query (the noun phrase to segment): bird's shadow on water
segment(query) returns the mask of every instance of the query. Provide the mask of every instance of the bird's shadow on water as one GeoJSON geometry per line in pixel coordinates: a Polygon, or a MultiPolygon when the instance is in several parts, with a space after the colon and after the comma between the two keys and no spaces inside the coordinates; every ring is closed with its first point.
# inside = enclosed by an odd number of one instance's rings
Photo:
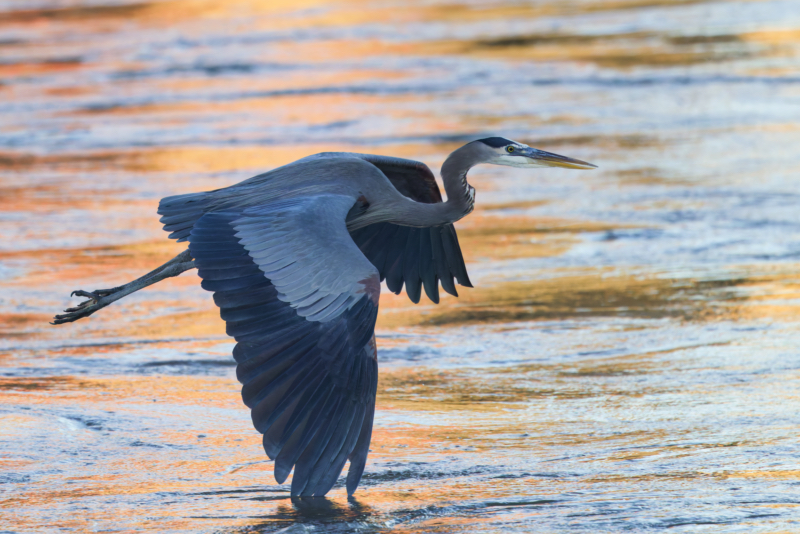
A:
{"type": "Polygon", "coordinates": [[[279,504],[276,513],[257,517],[257,522],[246,527],[238,532],[261,532],[265,533],[282,532],[290,533],[296,530],[292,527],[296,525],[302,525],[297,531],[302,532],[315,531],[314,526],[319,527],[319,531],[328,533],[345,532],[352,532],[354,527],[358,527],[359,532],[377,532],[381,530],[376,523],[377,513],[369,506],[361,503],[354,497],[349,497],[346,504],[333,501],[325,497],[292,497],[289,502],[279,504]]]}

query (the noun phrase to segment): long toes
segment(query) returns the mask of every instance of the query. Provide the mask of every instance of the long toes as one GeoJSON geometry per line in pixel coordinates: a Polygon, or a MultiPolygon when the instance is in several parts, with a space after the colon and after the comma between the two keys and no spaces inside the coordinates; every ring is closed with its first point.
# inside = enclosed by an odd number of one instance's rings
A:
{"type": "Polygon", "coordinates": [[[66,319],[77,316],[82,315],[83,309],[75,308],[69,308],[64,310],[65,314],[56,315],[55,318],[58,319],[66,319]]]}
{"type": "Polygon", "coordinates": [[[65,314],[55,315],[53,320],[50,324],[54,325],[63,324],[68,322],[72,322],[82,317],[81,316],[69,313],[65,314]]]}
{"type": "Polygon", "coordinates": [[[76,290],[71,293],[71,296],[85,297],[89,299],[73,307],[65,309],[63,314],[54,316],[54,320],[50,324],[57,325],[75,321],[82,318],[87,317],[107,304],[100,303],[100,299],[106,295],[97,294],[108,292],[109,295],[115,291],[111,290],[98,290],[91,292],[83,290],[76,290]]]}
{"type": "Polygon", "coordinates": [[[82,318],[87,317],[97,310],[89,306],[86,307],[68,308],[64,314],[55,315],[52,324],[56,325],[75,321],[82,318]]]}
{"type": "Polygon", "coordinates": [[[70,313],[78,312],[87,308],[95,305],[98,303],[96,299],[90,298],[91,299],[80,303],[76,306],[65,309],[64,311],[70,313]]]}
{"type": "Polygon", "coordinates": [[[86,298],[96,299],[98,298],[96,294],[94,292],[90,292],[82,290],[76,290],[71,293],[71,296],[88,297],[86,298]]]}

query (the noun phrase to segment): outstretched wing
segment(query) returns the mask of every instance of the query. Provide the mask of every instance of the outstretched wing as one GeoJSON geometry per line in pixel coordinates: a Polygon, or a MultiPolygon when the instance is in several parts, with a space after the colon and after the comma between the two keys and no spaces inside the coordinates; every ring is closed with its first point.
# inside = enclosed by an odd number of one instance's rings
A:
{"type": "Polygon", "coordinates": [[[253,424],[263,435],[263,445],[268,456],[275,461],[274,472],[277,482],[283,483],[294,466],[291,495],[325,495],[335,483],[347,459],[351,460],[346,489],[352,494],[359,483],[366,461],[371,435],[377,384],[377,362],[374,334],[380,288],[379,273],[355,245],[347,231],[344,219],[355,200],[342,195],[322,195],[314,197],[288,200],[242,210],[206,213],[195,223],[188,240],[204,289],[214,292],[214,298],[227,325],[227,333],[238,341],[233,351],[244,402],[252,411],[253,424]]]}
{"type": "MultiPolygon", "coordinates": [[[[415,303],[419,303],[422,286],[432,302],[439,303],[438,281],[442,284],[443,290],[457,297],[455,281],[463,286],[472,287],[466,269],[454,226],[450,224],[429,228],[411,228],[388,223],[379,223],[351,232],[353,239],[364,254],[379,271],[381,280],[385,280],[389,289],[396,294],[401,293],[404,283],[409,297],[415,303]]],[[[441,194],[432,172],[424,163],[398,158],[360,154],[353,154],[373,164],[383,172],[399,192],[417,202],[430,203],[442,202],[441,194]]]]}
{"type": "MultiPolygon", "coordinates": [[[[449,293],[457,296],[455,283],[472,288],[464,263],[455,229],[452,224],[426,229],[403,227],[389,223],[379,223],[352,232],[352,238],[364,254],[378,269],[381,281],[385,279],[390,290],[399,295],[405,285],[408,296],[415,303],[419,302],[422,287],[433,302],[439,302],[438,282],[449,293]]],[[[384,173],[399,192],[417,202],[430,203],[442,202],[441,194],[432,172],[424,163],[398,158],[365,154],[328,152],[313,155],[294,163],[320,158],[359,158],[372,164],[384,173]]],[[[241,195],[241,183],[220,190],[167,197],[161,200],[158,209],[165,230],[171,232],[169,237],[181,241],[187,240],[194,225],[204,214],[221,208],[229,197],[241,195]]],[[[272,172],[250,178],[245,183],[261,180],[268,183],[272,172]]]]}

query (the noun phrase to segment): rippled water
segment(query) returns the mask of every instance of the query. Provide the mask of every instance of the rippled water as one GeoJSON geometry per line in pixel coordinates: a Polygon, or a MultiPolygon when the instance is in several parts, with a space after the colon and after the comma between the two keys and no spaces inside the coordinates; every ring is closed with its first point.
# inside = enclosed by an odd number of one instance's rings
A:
{"type": "Polygon", "coordinates": [[[0,531],[298,532],[606,532],[664,530],[675,532],[800,532],[800,395],[800,11],[796,1],[596,0],[471,1],[171,0],[150,2],[6,0],[0,5],[0,531]],[[193,272],[149,288],[78,323],[53,328],[46,323],[73,290],[113,286],[139,276],[182,250],[161,231],[155,209],[161,196],[221,187],[314,152],[346,149],[418,158],[437,168],[447,154],[465,141],[493,133],[599,164],[596,172],[475,168],[469,178],[478,191],[478,210],[457,225],[474,287],[435,306],[383,293],[378,327],[381,377],[371,456],[360,489],[349,502],[341,484],[324,499],[290,500],[287,485],[277,486],[240,396],[224,326],[193,272]]]}

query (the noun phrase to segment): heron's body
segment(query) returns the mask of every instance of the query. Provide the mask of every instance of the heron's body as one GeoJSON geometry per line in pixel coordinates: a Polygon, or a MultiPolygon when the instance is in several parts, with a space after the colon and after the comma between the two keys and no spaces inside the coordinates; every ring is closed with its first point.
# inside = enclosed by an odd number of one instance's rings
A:
{"type": "Polygon", "coordinates": [[[439,207],[430,204],[442,203],[442,198],[431,172],[424,164],[411,160],[353,153],[320,153],[254,177],[229,187],[209,192],[169,197],[162,200],[158,210],[166,229],[174,233],[170,236],[184,241],[193,218],[205,212],[232,208],[239,209],[297,197],[321,196],[328,194],[348,196],[356,200],[360,198],[372,208],[368,215],[363,214],[348,221],[348,228],[355,229],[379,222],[396,222],[417,227],[427,227],[455,222],[473,209],[474,197],[459,195],[439,207]]]}
{"type": "Polygon", "coordinates": [[[589,164],[536,150],[500,137],[473,142],[452,153],[441,170],[448,201],[443,200],[430,170],[422,163],[390,157],[345,153],[316,154],[220,190],[164,198],[158,208],[169,237],[190,243],[188,250],[147,276],[119,288],[77,293],[92,299],[56,318],[56,323],[75,321],[138,289],[196,266],[204,288],[213,292],[229,334],[238,342],[233,352],[245,404],[250,407],[255,428],[262,433],[265,452],[275,461],[274,476],[281,484],[294,468],[291,495],[323,495],[331,490],[348,459],[347,494],[355,492],[365,466],[371,435],[377,385],[377,352],[374,335],[382,279],[395,294],[405,289],[411,301],[419,302],[422,287],[433,302],[438,302],[438,285],[456,296],[455,282],[471,288],[453,224],[473,210],[475,195],[465,178],[468,170],[479,162],[518,166],[565,166],[588,169],[589,164]]]}

